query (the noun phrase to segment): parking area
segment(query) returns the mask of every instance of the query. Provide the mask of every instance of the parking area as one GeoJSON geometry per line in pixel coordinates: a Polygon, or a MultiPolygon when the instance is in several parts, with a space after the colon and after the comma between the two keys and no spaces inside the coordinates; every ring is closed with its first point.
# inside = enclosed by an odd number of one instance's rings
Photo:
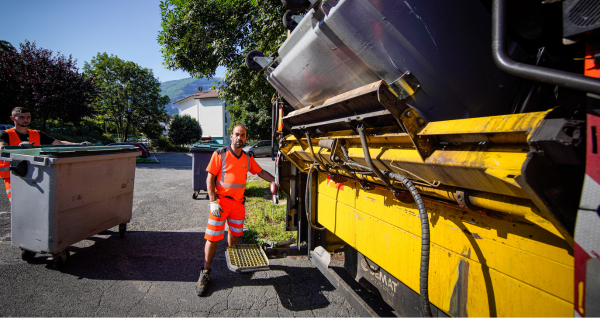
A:
{"type": "MultiPolygon", "coordinates": [[[[226,244],[220,244],[213,265],[213,284],[204,298],[197,297],[194,288],[203,259],[204,231],[208,216],[208,201],[192,199],[191,156],[185,153],[156,153],[156,158],[162,163],[158,165],[137,164],[136,171],[132,219],[124,238],[120,239],[116,227],[70,246],[71,257],[66,267],[61,271],[52,270],[50,255],[38,255],[29,263],[21,260],[19,249],[10,245],[10,206],[5,195],[0,196],[0,300],[0,315],[5,316],[329,316],[333,317],[357,316],[353,309],[306,257],[293,257],[271,260],[271,270],[249,274],[236,274],[227,269],[224,253],[226,244]]],[[[256,158],[260,165],[272,173],[275,167],[270,158],[256,158]]]]}

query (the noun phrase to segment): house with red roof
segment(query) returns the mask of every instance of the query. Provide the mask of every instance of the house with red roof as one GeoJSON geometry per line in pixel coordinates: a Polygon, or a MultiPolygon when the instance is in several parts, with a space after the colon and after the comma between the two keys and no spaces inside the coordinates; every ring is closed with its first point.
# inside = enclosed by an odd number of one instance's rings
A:
{"type": "Polygon", "coordinates": [[[189,115],[200,123],[202,130],[202,140],[208,141],[211,140],[224,144],[230,144],[229,134],[227,131],[231,122],[226,110],[226,105],[223,100],[218,97],[219,90],[213,90],[201,91],[174,102],[178,108],[179,116],[189,115]]]}

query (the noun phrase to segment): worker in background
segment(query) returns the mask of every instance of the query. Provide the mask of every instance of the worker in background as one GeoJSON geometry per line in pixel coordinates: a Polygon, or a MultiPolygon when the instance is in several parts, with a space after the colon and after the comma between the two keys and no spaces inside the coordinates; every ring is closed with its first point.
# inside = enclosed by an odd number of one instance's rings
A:
{"type": "Polygon", "coordinates": [[[245,192],[247,173],[252,173],[267,181],[272,183],[272,189],[276,189],[273,176],[258,165],[253,157],[242,151],[248,137],[245,127],[239,125],[234,127],[231,136],[232,145],[221,148],[214,152],[206,170],[208,173],[207,186],[210,203],[210,213],[205,235],[206,240],[204,266],[201,270],[200,276],[196,286],[196,292],[198,296],[202,296],[210,279],[211,263],[219,241],[224,238],[225,223],[227,223],[228,233],[228,246],[237,245],[237,238],[242,236],[245,216],[245,192]]]}
{"type": "MultiPolygon", "coordinates": [[[[35,145],[54,145],[77,144],[72,142],[57,140],[42,132],[30,129],[28,127],[31,121],[31,114],[25,107],[16,107],[12,110],[10,118],[13,120],[15,128],[7,129],[9,130],[0,131],[0,147],[9,146],[20,146],[23,148],[31,148],[35,145]]],[[[10,171],[10,161],[0,161],[0,176],[4,179],[6,190],[9,200],[11,200],[10,171]]],[[[84,146],[90,146],[93,144],[86,141],[80,144],[84,146]]]]}

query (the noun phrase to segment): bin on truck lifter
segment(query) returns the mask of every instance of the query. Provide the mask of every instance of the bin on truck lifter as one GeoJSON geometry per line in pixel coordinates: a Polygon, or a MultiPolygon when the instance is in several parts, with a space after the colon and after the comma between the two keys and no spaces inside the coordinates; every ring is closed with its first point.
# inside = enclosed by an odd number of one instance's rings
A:
{"type": "Polygon", "coordinates": [[[68,246],[118,225],[121,238],[125,233],[127,223],[131,220],[136,157],[142,154],[133,146],[106,146],[88,147],[72,145],[51,145],[49,146],[35,146],[31,149],[23,149],[18,146],[3,147],[0,153],[0,161],[10,161],[12,198],[11,207],[11,218],[12,246],[22,249],[22,259],[28,261],[33,259],[36,253],[53,253],[55,269],[62,269],[69,257],[68,246]]]}

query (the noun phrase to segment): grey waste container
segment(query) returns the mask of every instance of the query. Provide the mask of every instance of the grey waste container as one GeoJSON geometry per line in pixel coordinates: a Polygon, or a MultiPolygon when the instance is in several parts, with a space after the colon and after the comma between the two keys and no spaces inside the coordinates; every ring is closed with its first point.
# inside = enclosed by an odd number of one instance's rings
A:
{"type": "Polygon", "coordinates": [[[0,161],[10,161],[11,171],[11,236],[12,246],[21,248],[23,260],[30,260],[38,253],[53,253],[55,268],[61,269],[69,257],[68,246],[118,225],[122,238],[132,215],[133,194],[135,171],[135,158],[141,154],[133,145],[88,147],[68,145],[59,146],[36,146],[32,149],[22,149],[17,146],[4,147],[0,152],[0,161]]]}
{"type": "MultiPolygon", "coordinates": [[[[193,191],[192,199],[198,199],[201,190],[207,191],[207,187],[206,183],[207,175],[206,168],[208,165],[212,156],[213,152],[222,147],[224,147],[224,145],[211,144],[213,145],[204,145],[196,147],[190,148],[190,152],[193,158],[192,168],[193,172],[193,181],[192,179],[193,191]]],[[[208,193],[205,198],[208,199],[208,193]]]]}

